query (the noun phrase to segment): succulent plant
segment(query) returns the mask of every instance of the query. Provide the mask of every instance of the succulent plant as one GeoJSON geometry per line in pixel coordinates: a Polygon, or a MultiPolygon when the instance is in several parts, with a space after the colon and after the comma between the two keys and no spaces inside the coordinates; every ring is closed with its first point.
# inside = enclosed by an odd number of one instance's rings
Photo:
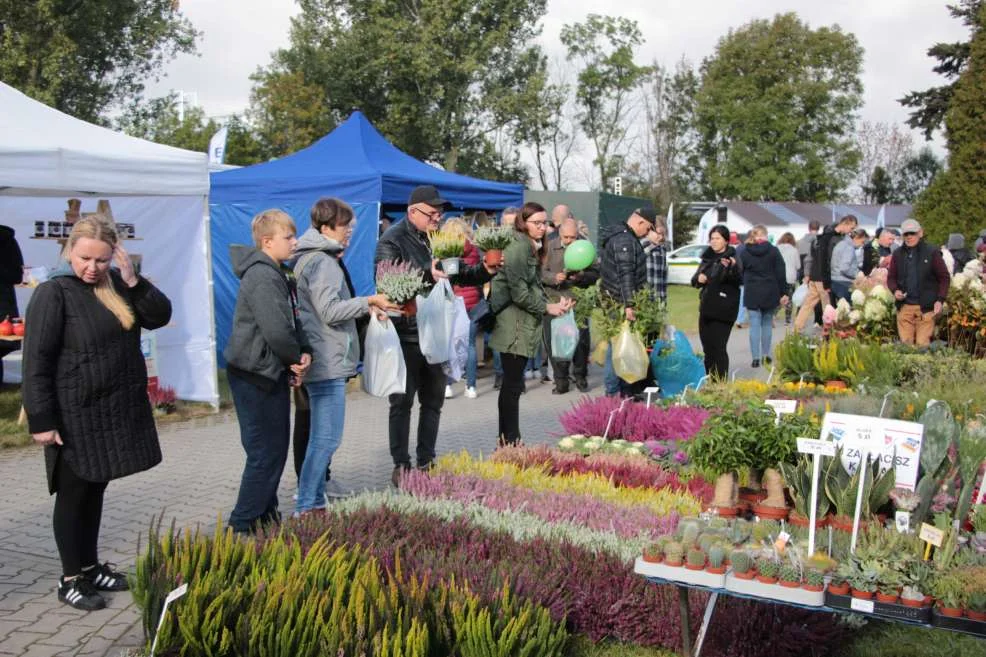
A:
{"type": "Polygon", "coordinates": [[[665,544],[664,552],[667,561],[672,563],[679,564],[682,562],[684,555],[684,549],[681,543],[677,541],[670,541],[665,544]]]}
{"type": "Polygon", "coordinates": [[[684,546],[689,548],[694,546],[699,536],[699,526],[695,523],[688,523],[683,526],[682,533],[682,542],[684,546]]]}
{"type": "Polygon", "coordinates": [[[740,545],[748,541],[751,535],[751,528],[749,523],[743,520],[736,520],[727,532],[727,537],[733,545],[740,545]]]}
{"type": "MultiPolygon", "coordinates": [[[[718,530],[724,530],[728,529],[728,520],[720,516],[716,516],[709,520],[708,525],[709,529],[718,530]]],[[[984,517],[986,517],[986,513],[984,513],[984,517]]]]}
{"type": "Polygon", "coordinates": [[[687,562],[689,566],[700,568],[705,566],[706,558],[705,552],[699,548],[690,548],[687,553],[687,562]]]}
{"type": "Polygon", "coordinates": [[[721,568],[724,562],[726,554],[724,549],[719,545],[712,545],[707,553],[709,566],[713,568],[721,568]]]}
{"type": "Polygon", "coordinates": [[[730,561],[733,571],[741,574],[749,572],[753,566],[753,559],[746,551],[740,550],[733,550],[730,555],[730,561]]]}
{"type": "Polygon", "coordinates": [[[823,571],[812,568],[807,568],[804,573],[804,583],[809,586],[814,587],[821,587],[824,583],[824,575],[823,571]]]}
{"type": "Polygon", "coordinates": [[[902,600],[923,601],[925,596],[921,590],[913,586],[905,585],[902,589],[900,596],[902,600]]]}
{"type": "Polygon", "coordinates": [[[778,568],[777,576],[779,580],[790,582],[801,582],[801,576],[799,568],[795,565],[790,563],[786,563],[778,568]]]}
{"type": "Polygon", "coordinates": [[[717,539],[715,535],[708,533],[703,533],[699,538],[698,545],[704,552],[708,553],[710,548],[716,543],[717,539]]]}
{"type": "Polygon", "coordinates": [[[772,558],[759,559],[757,562],[757,568],[760,575],[767,578],[776,578],[779,572],[780,566],[779,562],[772,558]]]}

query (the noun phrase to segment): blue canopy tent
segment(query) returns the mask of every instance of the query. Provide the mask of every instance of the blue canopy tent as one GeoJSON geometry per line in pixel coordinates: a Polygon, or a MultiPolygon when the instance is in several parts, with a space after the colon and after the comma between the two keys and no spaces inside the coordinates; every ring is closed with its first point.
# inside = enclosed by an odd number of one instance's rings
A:
{"type": "Polygon", "coordinates": [[[358,295],[366,295],[374,292],[374,258],[381,205],[405,205],[413,187],[424,184],[433,184],[456,208],[494,210],[523,203],[523,185],[486,181],[445,171],[419,161],[390,144],[358,110],[331,133],[309,147],[280,159],[248,167],[211,174],[210,198],[212,259],[214,284],[217,346],[220,358],[229,335],[239,282],[232,270],[228,250],[230,244],[251,244],[250,221],[260,211],[275,207],[293,216],[300,234],[310,225],[309,211],[314,202],[325,196],[339,197],[352,205],[356,214],[357,226],[344,258],[358,295]]]}

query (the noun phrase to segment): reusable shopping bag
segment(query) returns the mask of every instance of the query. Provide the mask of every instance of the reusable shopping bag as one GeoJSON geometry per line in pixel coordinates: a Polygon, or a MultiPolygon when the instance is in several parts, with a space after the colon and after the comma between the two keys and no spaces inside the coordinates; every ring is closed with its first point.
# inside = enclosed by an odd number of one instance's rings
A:
{"type": "Polygon", "coordinates": [[[449,361],[449,351],[455,308],[453,291],[447,279],[441,279],[432,289],[426,297],[417,295],[417,324],[420,349],[428,364],[440,364],[449,361]]]}
{"type": "Polygon", "coordinates": [[[445,374],[457,382],[464,376],[469,347],[470,320],[463,299],[457,295],[454,300],[454,315],[449,347],[449,359],[443,367],[445,374]]]}
{"type": "Polygon", "coordinates": [[[793,306],[798,307],[802,306],[807,296],[808,290],[808,286],[803,283],[798,286],[791,296],[791,302],[793,306]]]}
{"type": "Polygon", "coordinates": [[[392,322],[380,320],[371,312],[366,334],[362,378],[362,388],[372,396],[385,397],[391,394],[404,393],[406,384],[406,367],[398,335],[392,322]]]}
{"type": "Polygon", "coordinates": [[[572,359],[579,339],[579,331],[572,310],[561,316],[553,318],[550,323],[551,337],[551,355],[553,359],[567,361],[572,359]]]}
{"type": "Polygon", "coordinates": [[[648,364],[648,356],[642,340],[631,328],[630,323],[625,321],[619,333],[613,341],[613,347],[612,360],[615,373],[618,377],[628,383],[632,384],[645,378],[647,374],[648,364]]]}
{"type": "Polygon", "coordinates": [[[705,374],[704,361],[694,354],[691,344],[683,331],[668,327],[668,333],[674,338],[665,340],[657,340],[653,346],[650,360],[654,377],[660,387],[660,393],[662,397],[678,396],[687,385],[696,386],[705,374]]]}

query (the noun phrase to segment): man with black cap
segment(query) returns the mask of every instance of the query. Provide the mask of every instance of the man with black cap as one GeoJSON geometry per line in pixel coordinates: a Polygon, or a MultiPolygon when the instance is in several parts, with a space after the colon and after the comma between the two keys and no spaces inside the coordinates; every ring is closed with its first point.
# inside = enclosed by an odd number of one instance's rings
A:
{"type": "Polygon", "coordinates": [[[887,283],[890,291],[894,293],[898,308],[897,322],[899,337],[903,344],[929,346],[933,335],[936,316],[940,314],[948,292],[951,277],[940,250],[924,241],[922,227],[915,219],[906,219],[901,226],[904,244],[893,253],[889,266],[887,283]]]}
{"type": "MultiPolygon", "coordinates": [[[[653,207],[647,206],[635,210],[623,224],[605,227],[600,230],[601,263],[600,268],[601,289],[603,293],[621,303],[627,320],[634,321],[635,317],[632,297],[639,290],[647,287],[647,256],[639,241],[655,231],[657,215],[653,207]]],[[[626,385],[622,385],[612,367],[612,347],[607,352],[605,375],[605,389],[607,395],[614,396],[620,392],[621,388],[625,391],[630,390],[626,385]]]]}
{"type": "MultiPolygon", "coordinates": [[[[394,319],[395,327],[399,336],[406,365],[406,383],[405,392],[390,395],[389,426],[390,451],[395,467],[391,477],[394,485],[398,485],[401,471],[410,469],[409,439],[411,411],[416,394],[420,404],[416,453],[417,467],[427,468],[434,458],[446,380],[441,364],[429,364],[422,354],[419,345],[417,322],[413,315],[394,319]]],[[[406,219],[392,226],[379,239],[375,255],[375,263],[394,261],[409,263],[420,270],[424,280],[430,286],[446,276],[440,269],[430,250],[428,233],[438,229],[444,210],[450,205],[433,185],[425,185],[414,188],[409,199],[406,219]]],[[[491,279],[496,270],[481,263],[473,266],[460,268],[459,274],[453,277],[456,284],[469,285],[482,285],[491,279]]]]}

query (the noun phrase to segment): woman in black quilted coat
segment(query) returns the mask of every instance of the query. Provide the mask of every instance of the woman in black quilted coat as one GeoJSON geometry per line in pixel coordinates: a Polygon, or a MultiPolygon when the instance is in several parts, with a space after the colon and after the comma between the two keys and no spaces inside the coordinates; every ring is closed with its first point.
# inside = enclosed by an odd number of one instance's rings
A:
{"type": "Polygon", "coordinates": [[[53,528],[63,570],[57,596],[62,602],[87,611],[106,606],[99,592],[127,590],[126,577],[98,559],[97,546],[104,494],[108,481],[151,468],[162,459],[147,389],[147,373],[140,345],[140,328],[154,329],[166,325],[171,315],[171,302],[147,280],[137,276],[111,222],[96,216],[76,222],[64,251],[67,262],[33,293],[25,319],[23,400],[30,432],[37,443],[44,445],[49,489],[55,496],[53,528]],[[114,261],[119,271],[109,268],[114,261]]]}

